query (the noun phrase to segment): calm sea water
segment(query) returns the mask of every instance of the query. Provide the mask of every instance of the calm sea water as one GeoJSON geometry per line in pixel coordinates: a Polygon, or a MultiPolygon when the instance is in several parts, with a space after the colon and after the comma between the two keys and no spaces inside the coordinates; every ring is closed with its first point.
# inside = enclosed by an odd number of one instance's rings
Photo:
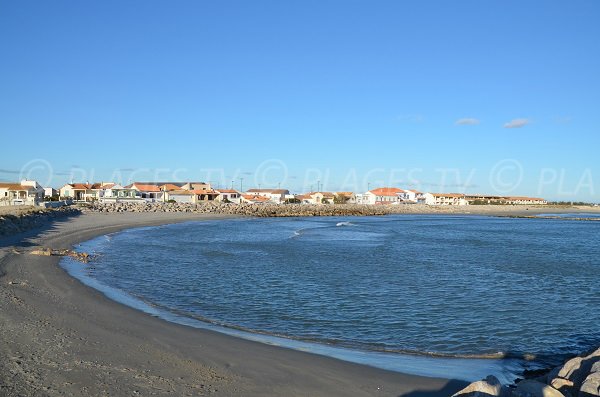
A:
{"type": "Polygon", "coordinates": [[[188,318],[263,335],[272,335],[360,352],[384,352],[389,355],[411,354],[447,357],[511,357],[519,363],[528,358],[539,364],[555,364],[564,356],[600,345],[600,222],[555,219],[513,219],[464,216],[388,216],[345,218],[282,218],[206,221],[135,229],[95,239],[81,245],[80,249],[97,252],[98,258],[90,266],[69,262],[72,273],[92,281],[96,287],[107,286],[181,318],[188,318]]]}

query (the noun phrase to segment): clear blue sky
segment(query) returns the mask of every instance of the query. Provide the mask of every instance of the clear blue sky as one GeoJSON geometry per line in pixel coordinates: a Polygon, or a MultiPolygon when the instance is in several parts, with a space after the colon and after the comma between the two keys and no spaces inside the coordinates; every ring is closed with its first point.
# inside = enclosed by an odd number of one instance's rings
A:
{"type": "Polygon", "coordinates": [[[426,191],[458,191],[540,196],[552,199],[600,201],[600,1],[184,1],[93,1],[0,1],[0,141],[4,149],[0,157],[0,180],[15,180],[24,175],[57,186],[71,180],[208,180],[223,187],[244,178],[244,187],[281,185],[296,191],[312,189],[361,191],[381,185],[411,186],[426,191]]]}

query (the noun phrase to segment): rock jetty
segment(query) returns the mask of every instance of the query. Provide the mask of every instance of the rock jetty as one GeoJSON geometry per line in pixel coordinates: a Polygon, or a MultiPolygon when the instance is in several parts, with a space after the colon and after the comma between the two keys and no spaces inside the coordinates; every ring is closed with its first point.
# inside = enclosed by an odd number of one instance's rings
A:
{"type": "Polygon", "coordinates": [[[0,236],[7,236],[20,233],[39,227],[43,226],[50,222],[67,217],[80,214],[81,212],[78,208],[70,207],[62,207],[55,209],[44,209],[36,207],[30,207],[32,208],[25,211],[16,211],[12,214],[7,213],[3,214],[0,214],[0,236]]]}
{"type": "Polygon", "coordinates": [[[562,365],[550,370],[547,374],[531,379],[522,380],[513,387],[501,385],[497,378],[490,376],[483,380],[472,383],[451,397],[459,397],[491,396],[504,397],[600,397],[600,347],[598,349],[588,354],[573,358],[567,361],[562,365]]]}
{"type": "Polygon", "coordinates": [[[416,204],[404,205],[371,205],[337,204],[314,205],[302,204],[239,204],[211,202],[197,204],[187,203],[134,203],[130,202],[104,203],[93,202],[82,207],[86,211],[101,212],[181,212],[194,213],[204,213],[260,217],[294,217],[317,216],[366,216],[411,213],[454,212],[464,212],[464,209],[440,208],[416,204]]]}
{"type": "Polygon", "coordinates": [[[74,259],[83,263],[88,263],[91,257],[88,253],[82,252],[78,252],[68,249],[60,249],[42,248],[38,248],[28,252],[33,255],[44,256],[68,256],[74,259]]]}

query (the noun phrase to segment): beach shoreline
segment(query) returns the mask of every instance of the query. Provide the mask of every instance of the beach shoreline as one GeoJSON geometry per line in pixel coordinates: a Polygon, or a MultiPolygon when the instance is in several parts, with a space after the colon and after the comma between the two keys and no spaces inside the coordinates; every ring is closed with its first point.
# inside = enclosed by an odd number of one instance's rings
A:
{"type": "Polygon", "coordinates": [[[0,355],[5,358],[0,364],[0,394],[9,396],[24,395],[243,395],[330,396],[341,395],[415,395],[448,396],[461,389],[467,383],[462,381],[414,376],[351,363],[327,357],[241,339],[209,330],[198,329],[167,322],[113,301],[68,275],[58,264],[60,258],[29,255],[27,251],[37,246],[65,249],[98,236],[130,228],[196,220],[219,219],[232,216],[165,212],[155,213],[89,213],[67,220],[57,221],[48,228],[0,240],[0,278],[1,290],[0,355]]]}

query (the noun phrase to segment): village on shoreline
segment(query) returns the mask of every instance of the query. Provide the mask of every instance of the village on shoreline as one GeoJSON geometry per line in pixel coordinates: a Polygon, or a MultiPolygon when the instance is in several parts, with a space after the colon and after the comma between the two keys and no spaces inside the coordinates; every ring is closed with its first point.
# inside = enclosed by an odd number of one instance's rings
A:
{"type": "Polygon", "coordinates": [[[210,183],[202,182],[137,182],[124,186],[113,182],[85,183],[68,183],[57,189],[42,186],[34,180],[23,180],[19,182],[0,183],[0,206],[30,205],[48,207],[54,207],[74,203],[164,203],[197,204],[212,202],[219,203],[246,204],[297,204],[320,205],[337,204],[380,205],[399,205],[422,204],[432,206],[501,205],[547,205],[548,201],[542,198],[519,196],[505,196],[481,194],[422,192],[412,189],[403,189],[396,187],[380,187],[361,193],[346,191],[335,192],[323,191],[313,191],[300,194],[292,194],[288,189],[276,188],[252,188],[244,190],[214,188],[210,183]]]}

